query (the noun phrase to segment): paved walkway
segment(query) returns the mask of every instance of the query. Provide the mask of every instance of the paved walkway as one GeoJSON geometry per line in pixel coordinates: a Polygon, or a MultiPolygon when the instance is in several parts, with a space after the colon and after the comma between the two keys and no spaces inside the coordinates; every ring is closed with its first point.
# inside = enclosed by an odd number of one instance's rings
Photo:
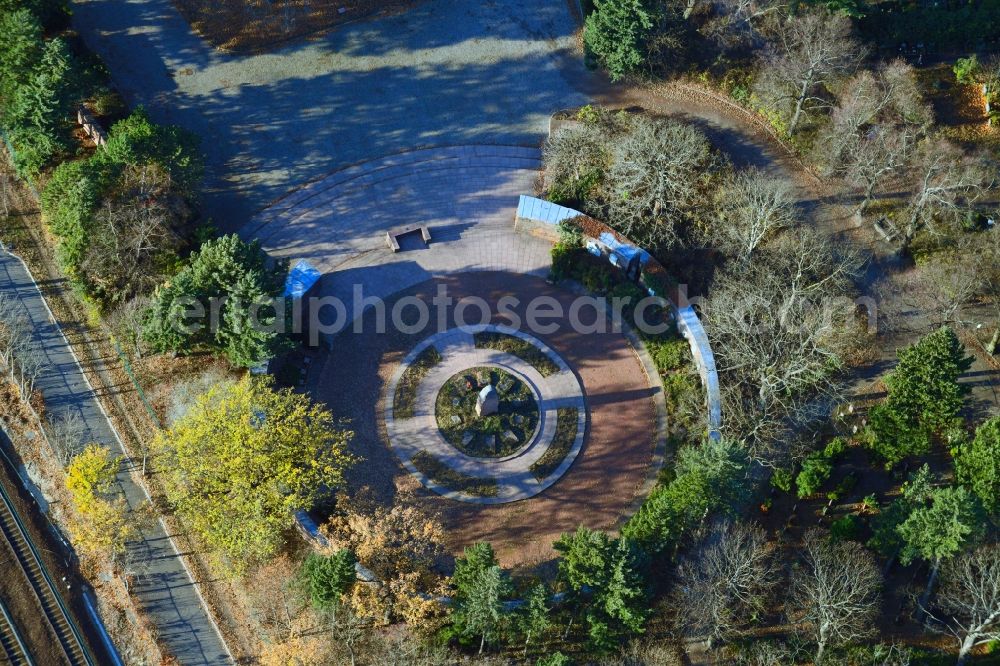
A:
{"type": "Polygon", "coordinates": [[[338,297],[352,314],[356,288],[361,285],[365,297],[383,298],[437,276],[478,271],[507,271],[544,277],[550,268],[550,242],[514,232],[512,223],[519,195],[532,191],[541,163],[538,149],[509,146],[458,146],[411,151],[349,167],[295,192],[251,220],[240,232],[246,239],[257,238],[272,256],[294,260],[307,259],[325,274],[318,295],[338,297]],[[385,231],[395,227],[416,223],[428,225],[433,239],[427,247],[417,238],[403,238],[401,252],[393,253],[386,244],[385,231]]]}
{"type": "Polygon", "coordinates": [[[499,504],[531,498],[551,486],[569,469],[584,443],[587,416],[582,387],[571,369],[561,357],[539,340],[520,331],[491,325],[449,330],[435,335],[415,347],[400,365],[387,385],[384,416],[389,442],[405,467],[431,490],[451,499],[479,504],[499,504]],[[436,397],[444,383],[463,370],[482,366],[500,367],[517,376],[531,387],[539,404],[540,426],[532,441],[515,454],[501,459],[484,459],[466,455],[445,440],[439,430],[435,414],[436,397]],[[412,463],[412,456],[421,451],[428,452],[453,469],[467,476],[496,479],[498,489],[495,497],[482,497],[449,490],[421,474],[412,463]],[[490,349],[475,347],[473,334],[484,330],[515,335],[532,343],[559,366],[559,371],[545,377],[520,357],[490,349]],[[396,418],[393,413],[393,401],[398,383],[404,372],[423,350],[432,345],[441,353],[441,361],[430,369],[419,384],[412,418],[396,418]],[[531,466],[542,457],[553,442],[560,408],[575,408],[578,416],[576,436],[570,450],[557,468],[544,479],[537,479],[531,471],[531,466]]]}
{"type": "Polygon", "coordinates": [[[414,148],[454,144],[500,144],[537,146],[545,134],[549,113],[587,101],[568,84],[569,70],[584,72],[575,37],[576,24],[565,1],[542,3],[531,0],[420,0],[403,13],[349,25],[260,55],[234,55],[214,51],[191,31],[169,0],[73,0],[74,23],[88,45],[104,59],[116,84],[131,105],[144,104],[155,120],[182,125],[200,134],[209,157],[206,208],[216,222],[231,231],[290,190],[348,165],[414,148]]]}
{"type": "MultiPolygon", "coordinates": [[[[135,587],[137,598],[149,615],[164,646],[185,666],[231,663],[226,650],[203,605],[189,575],[161,523],[157,522],[143,534],[143,540],[133,546],[148,563],[148,568],[135,587]]],[[[87,427],[86,442],[97,442],[108,446],[118,455],[125,456],[123,448],[59,328],[52,320],[43,298],[23,264],[14,256],[0,250],[0,292],[19,299],[31,323],[39,347],[44,355],[46,369],[36,384],[45,397],[46,408],[50,418],[75,413],[87,427]]],[[[125,457],[117,482],[131,507],[148,499],[143,490],[133,482],[127,471],[138,463],[125,457]]]]}

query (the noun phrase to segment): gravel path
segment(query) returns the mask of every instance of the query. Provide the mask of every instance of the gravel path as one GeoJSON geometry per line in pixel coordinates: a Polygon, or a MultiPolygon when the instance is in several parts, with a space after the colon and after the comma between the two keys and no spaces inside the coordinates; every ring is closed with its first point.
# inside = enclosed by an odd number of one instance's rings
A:
{"type": "MultiPolygon", "coordinates": [[[[37,341],[44,356],[46,369],[36,383],[44,397],[49,416],[77,415],[87,427],[87,440],[107,445],[116,454],[125,458],[117,481],[130,506],[134,507],[147,499],[144,491],[134,483],[128,471],[141,462],[129,459],[84,375],[58,325],[51,320],[43,298],[20,261],[8,253],[0,251],[0,292],[19,299],[31,323],[37,341]]],[[[193,582],[162,525],[158,521],[144,532],[142,541],[132,545],[138,556],[150,564],[135,586],[137,597],[155,625],[161,642],[183,665],[230,663],[226,650],[200,599],[193,582]]]]}
{"type": "Polygon", "coordinates": [[[103,57],[116,84],[131,104],[144,104],[156,120],[179,124],[202,135],[209,160],[206,209],[222,227],[235,230],[266,205],[296,187],[342,167],[368,159],[425,146],[480,143],[536,146],[544,136],[550,112],[586,101],[567,82],[568,70],[582,69],[574,34],[576,25],[564,2],[425,0],[404,13],[346,26],[264,55],[238,56],[213,51],[192,32],[168,0],[74,0],[74,22],[89,46],[103,57]]]}

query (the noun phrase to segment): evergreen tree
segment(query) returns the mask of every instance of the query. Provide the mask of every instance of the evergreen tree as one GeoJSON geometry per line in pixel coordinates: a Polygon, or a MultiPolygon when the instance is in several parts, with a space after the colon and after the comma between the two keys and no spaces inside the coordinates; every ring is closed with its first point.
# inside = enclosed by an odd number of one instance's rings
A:
{"type": "Polygon", "coordinates": [[[42,54],[42,42],[43,29],[37,18],[27,9],[10,8],[10,11],[0,11],[0,101],[5,102],[1,107],[6,107],[13,102],[17,90],[28,82],[42,54]]]}
{"type": "Polygon", "coordinates": [[[479,652],[482,653],[487,642],[493,642],[503,630],[509,619],[505,604],[513,592],[513,586],[508,576],[499,565],[491,546],[486,543],[478,543],[465,549],[464,556],[456,561],[455,571],[451,581],[456,590],[452,623],[461,634],[468,637],[480,636],[479,652]]]}
{"type": "Polygon", "coordinates": [[[622,535],[634,541],[650,552],[663,552],[677,545],[682,537],[690,530],[709,512],[720,510],[729,513],[737,511],[747,500],[751,486],[748,474],[750,462],[746,449],[741,443],[726,439],[705,441],[702,445],[685,447],[678,454],[675,480],[655,488],[639,510],[622,528],[622,535]]]}
{"type": "Polygon", "coordinates": [[[1000,416],[996,416],[981,424],[971,442],[961,444],[955,452],[955,465],[958,479],[972,490],[990,513],[1000,513],[1000,416]]]}
{"type": "Polygon", "coordinates": [[[546,631],[551,624],[548,603],[548,591],[545,585],[539,583],[531,588],[522,606],[518,609],[515,619],[518,629],[525,636],[524,649],[524,654],[527,655],[530,644],[546,631]]]}
{"type": "Polygon", "coordinates": [[[594,0],[594,9],[587,18],[584,31],[584,39],[587,49],[596,56],[607,70],[613,80],[618,80],[638,70],[644,64],[646,52],[646,42],[654,26],[653,14],[646,6],[643,0],[594,0]]]}
{"type": "Polygon", "coordinates": [[[945,487],[930,491],[927,501],[915,508],[896,529],[904,544],[899,557],[903,564],[908,564],[916,559],[923,559],[929,562],[932,568],[927,588],[923,596],[921,605],[925,608],[935,581],[941,562],[955,555],[962,549],[981,521],[975,498],[963,488],[945,487]]]}
{"type": "Polygon", "coordinates": [[[600,651],[608,651],[621,641],[642,632],[649,613],[646,584],[641,572],[641,563],[638,551],[628,539],[611,539],[606,533],[587,529],[581,525],[575,533],[562,535],[553,547],[562,554],[559,563],[559,578],[567,585],[570,595],[569,602],[584,619],[591,645],[600,651]]]}
{"type": "Polygon", "coordinates": [[[329,556],[317,553],[310,553],[303,562],[300,574],[300,581],[313,607],[320,611],[332,611],[339,607],[341,597],[350,590],[357,578],[355,567],[356,559],[349,549],[342,549],[329,556]]]}
{"type": "Polygon", "coordinates": [[[20,176],[33,178],[60,152],[69,149],[73,106],[80,99],[80,92],[76,83],[75,63],[63,39],[56,38],[44,43],[39,60],[28,79],[17,87],[10,110],[4,120],[10,134],[10,139],[15,149],[15,166],[20,176]]]}
{"type": "Polygon", "coordinates": [[[972,357],[966,355],[964,347],[950,327],[944,327],[926,336],[915,344],[900,351],[898,365],[885,380],[891,402],[896,410],[910,417],[915,417],[924,427],[933,432],[940,432],[953,425],[961,410],[968,388],[957,383],[958,379],[972,364],[972,357]]]}
{"type": "Polygon", "coordinates": [[[888,392],[887,400],[870,410],[867,437],[868,445],[886,461],[889,468],[908,456],[925,454],[929,449],[931,435],[938,435],[960,423],[960,413],[968,388],[959,384],[958,379],[971,365],[972,359],[965,354],[964,348],[952,329],[943,327],[898,353],[899,364],[885,379],[888,392]]]}
{"type": "Polygon", "coordinates": [[[157,291],[144,319],[143,336],[154,350],[187,354],[202,346],[223,352],[234,365],[252,367],[265,361],[287,348],[288,341],[284,326],[284,312],[276,313],[269,306],[261,307],[280,291],[285,270],[282,262],[271,269],[266,268],[266,256],[257,242],[245,243],[234,234],[205,243],[180,273],[157,291]],[[211,316],[214,311],[219,313],[217,320],[211,316]]]}

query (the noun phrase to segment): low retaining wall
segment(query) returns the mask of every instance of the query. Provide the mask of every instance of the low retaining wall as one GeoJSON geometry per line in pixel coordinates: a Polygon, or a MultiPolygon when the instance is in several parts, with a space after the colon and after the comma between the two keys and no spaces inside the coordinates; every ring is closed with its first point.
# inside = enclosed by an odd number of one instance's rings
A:
{"type": "MultiPolygon", "coordinates": [[[[690,305],[679,303],[678,295],[665,287],[669,279],[668,271],[654,258],[650,257],[645,262],[639,282],[652,295],[658,295],[667,299],[673,307],[679,332],[688,342],[705,391],[710,436],[718,438],[722,419],[721,392],[713,353],[706,333],[697,314],[690,305]],[[655,279],[659,284],[650,284],[655,279]]],[[[597,240],[608,235],[624,244],[635,245],[628,239],[601,222],[589,217],[578,211],[533,197],[521,194],[515,219],[515,229],[527,233],[557,242],[559,238],[558,223],[570,220],[575,220],[586,238],[597,240]]]]}

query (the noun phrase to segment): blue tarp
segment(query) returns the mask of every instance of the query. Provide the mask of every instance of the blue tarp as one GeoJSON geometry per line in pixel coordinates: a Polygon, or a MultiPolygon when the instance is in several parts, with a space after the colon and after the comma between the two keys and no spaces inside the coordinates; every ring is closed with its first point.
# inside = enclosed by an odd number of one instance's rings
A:
{"type": "Polygon", "coordinates": [[[628,268],[637,257],[639,269],[644,267],[650,256],[645,250],[636,246],[622,243],[615,238],[610,232],[603,232],[599,238],[600,242],[609,248],[615,254],[622,258],[625,265],[621,268],[628,268]]]}
{"type": "Polygon", "coordinates": [[[315,268],[306,260],[299,260],[292,268],[287,276],[284,297],[301,298],[308,292],[308,290],[318,282],[321,276],[320,271],[315,268]]]}

